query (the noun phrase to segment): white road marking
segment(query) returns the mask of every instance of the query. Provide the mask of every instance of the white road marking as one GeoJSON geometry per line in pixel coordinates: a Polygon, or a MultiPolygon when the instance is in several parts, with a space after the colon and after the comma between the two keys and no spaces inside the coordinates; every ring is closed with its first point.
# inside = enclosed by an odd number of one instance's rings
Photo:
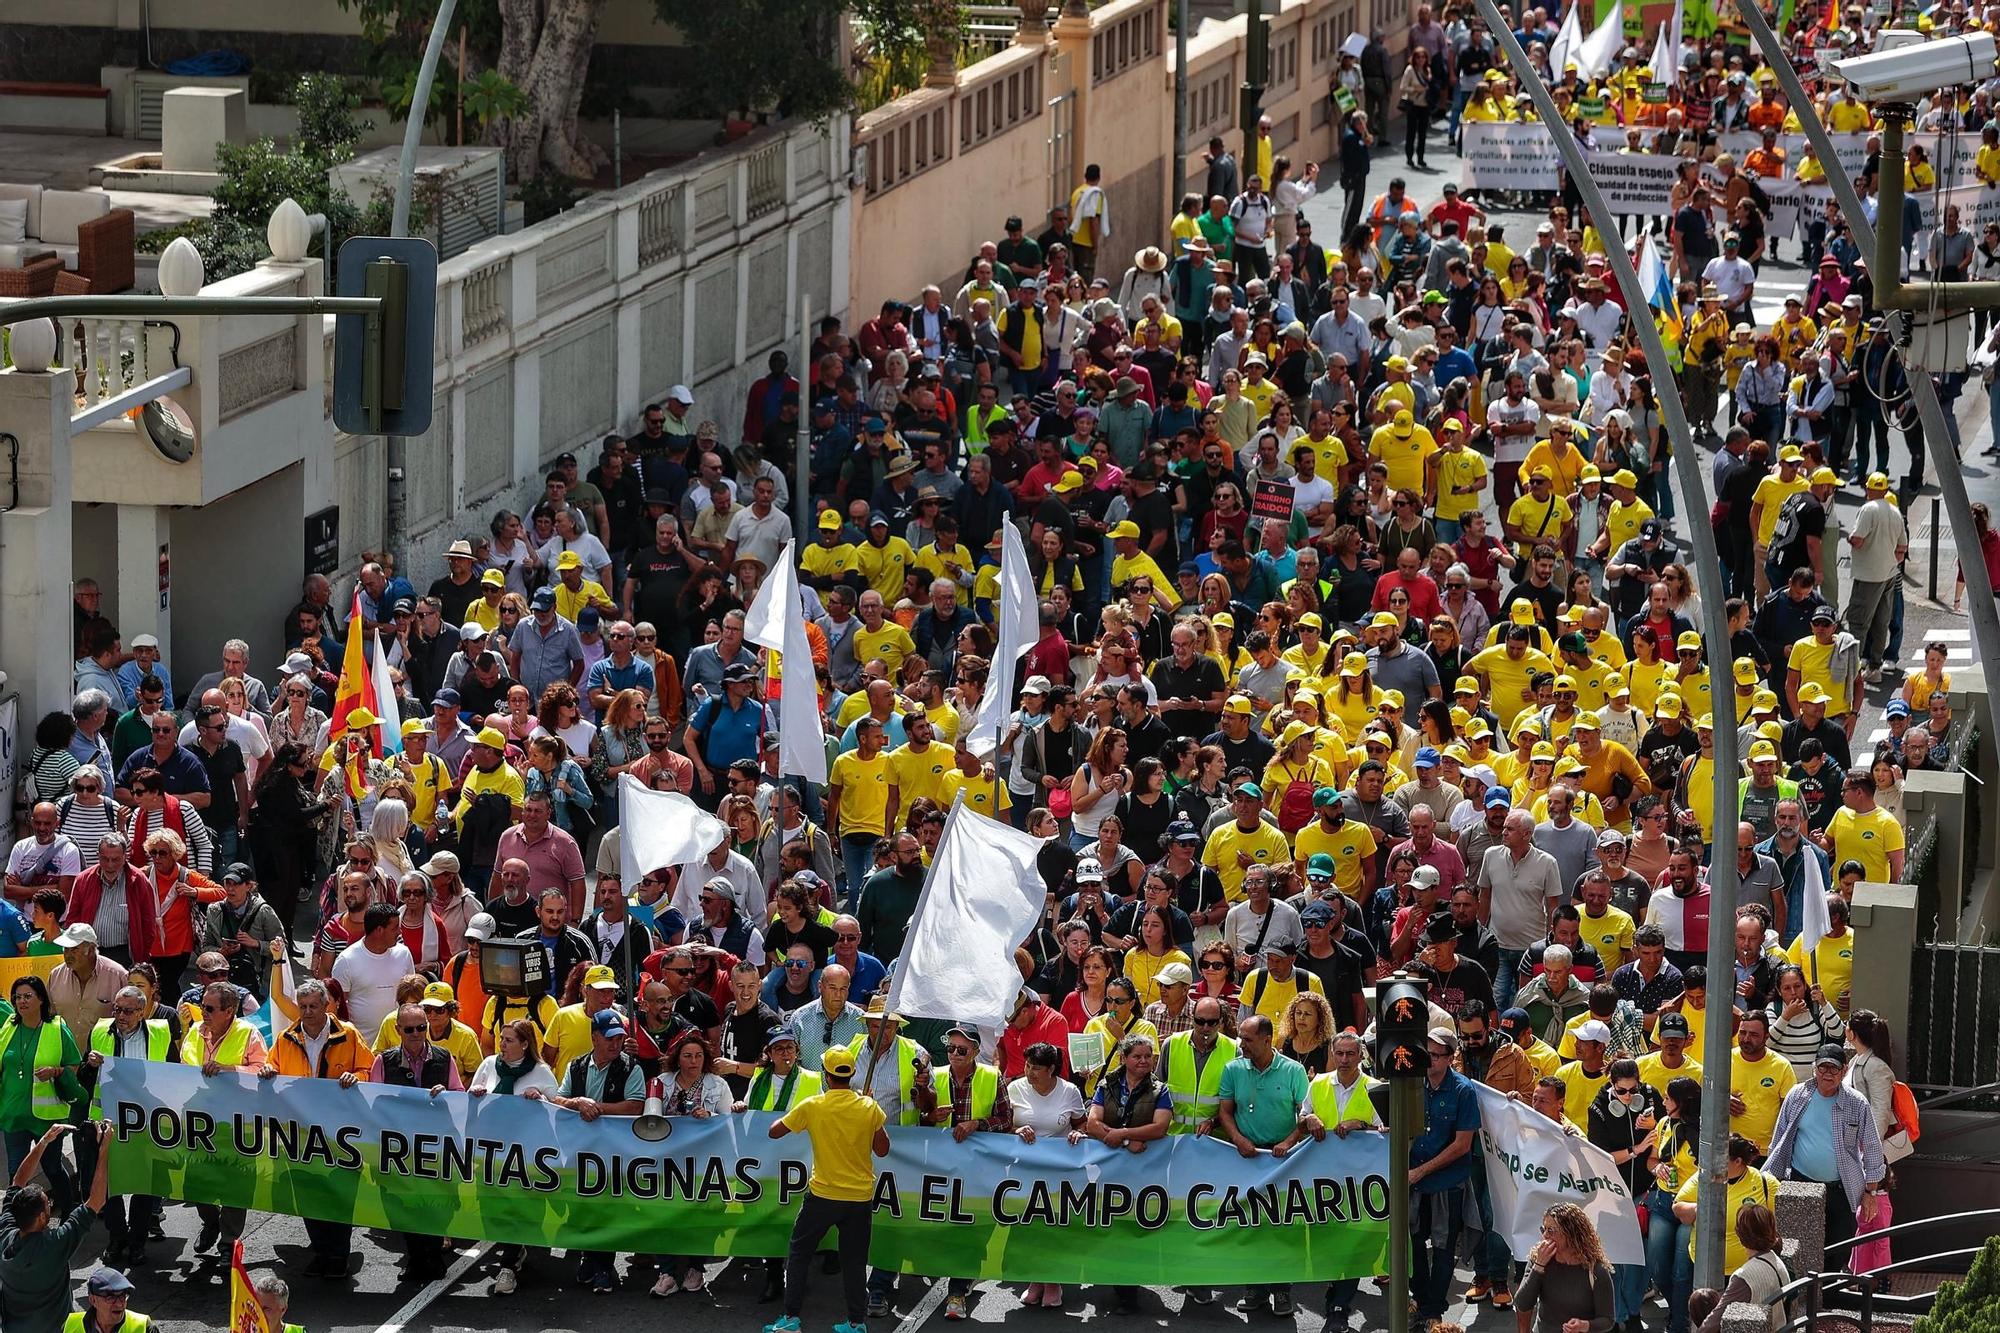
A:
{"type": "Polygon", "coordinates": [[[431,1281],[377,1329],[376,1333],[402,1333],[410,1323],[453,1286],[474,1266],[485,1257],[491,1247],[490,1243],[480,1242],[456,1258],[444,1277],[431,1281]]]}
{"type": "Polygon", "coordinates": [[[895,1333],[915,1333],[944,1302],[948,1292],[948,1279],[936,1279],[933,1286],[907,1315],[897,1324],[895,1333]]]}

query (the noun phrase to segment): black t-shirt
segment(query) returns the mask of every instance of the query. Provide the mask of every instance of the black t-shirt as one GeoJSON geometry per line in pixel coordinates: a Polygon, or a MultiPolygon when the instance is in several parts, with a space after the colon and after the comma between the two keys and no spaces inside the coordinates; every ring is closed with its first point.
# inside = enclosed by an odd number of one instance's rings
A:
{"type": "Polygon", "coordinates": [[[1203,739],[1202,744],[1218,746],[1225,756],[1225,773],[1233,771],[1239,767],[1247,767],[1261,782],[1261,776],[1274,754],[1274,747],[1252,728],[1241,741],[1230,740],[1225,733],[1216,730],[1203,739]]]}
{"type": "Polygon", "coordinates": [[[1153,868],[1165,878],[1172,887],[1177,911],[1189,915],[1209,910],[1224,901],[1224,891],[1217,873],[1197,862],[1185,876],[1178,876],[1171,872],[1163,861],[1153,868]]]}
{"type": "Polygon", "coordinates": [[[468,578],[464,583],[455,583],[448,573],[432,582],[426,594],[439,602],[443,621],[448,624],[461,623],[471,602],[482,597],[482,587],[477,578],[468,578]]]}
{"type": "Polygon", "coordinates": [[[1296,957],[1295,962],[1298,968],[1319,978],[1327,998],[1334,1008],[1336,1028],[1343,1028],[1353,1024],[1361,998],[1365,964],[1361,956],[1343,942],[1334,942],[1332,954],[1322,959],[1303,949],[1296,957]]]}
{"type": "Polygon", "coordinates": [[[633,609],[638,619],[652,622],[664,632],[676,619],[678,598],[690,579],[690,568],[683,552],[661,553],[655,544],[633,550],[629,558],[627,574],[638,582],[633,609]]]}
{"type": "Polygon", "coordinates": [[[1171,498],[1163,488],[1156,486],[1151,493],[1134,499],[1128,516],[1140,529],[1139,543],[1142,550],[1148,550],[1155,533],[1166,533],[1166,540],[1158,551],[1150,552],[1163,571],[1173,571],[1178,565],[1177,518],[1173,511],[1171,498]]]}
{"type": "Polygon", "coordinates": [[[1695,729],[1683,722],[1677,735],[1668,736],[1661,727],[1652,727],[1641,741],[1637,757],[1650,775],[1656,765],[1665,762],[1677,773],[1685,760],[1700,751],[1695,729]]]}
{"type": "Polygon", "coordinates": [[[629,467],[623,470],[616,482],[605,480],[601,468],[592,469],[588,476],[590,483],[597,486],[605,502],[611,550],[624,551],[647,540],[643,501],[643,488],[635,471],[629,467]]]}
{"type": "Polygon", "coordinates": [[[499,710],[514,682],[503,669],[491,685],[480,681],[475,671],[469,671],[462,677],[458,686],[462,711],[468,716],[485,716],[499,710]]]}
{"type": "Polygon", "coordinates": [[[235,776],[246,771],[245,761],[238,743],[226,739],[212,755],[198,743],[191,748],[207,774],[211,804],[200,812],[204,822],[213,832],[235,827],[240,810],[235,776]]]}
{"type": "MultiPolygon", "coordinates": [[[[1112,915],[1107,932],[1118,937],[1140,938],[1141,915],[1146,905],[1142,899],[1136,899],[1120,906],[1112,915]]],[[[1186,913],[1176,907],[1171,909],[1174,923],[1174,945],[1183,951],[1193,954],[1193,927],[1186,913]]]]}
{"type": "MultiPolygon", "coordinates": [[[[1537,587],[1530,581],[1524,580],[1515,584],[1506,594],[1504,605],[1510,606],[1515,599],[1526,598],[1537,608],[1539,624],[1544,628],[1552,630],[1558,624],[1562,600],[1561,590],[1553,580],[1547,586],[1537,587]]],[[[1539,537],[1530,537],[1534,541],[1555,544],[1560,535],[1560,529],[1551,524],[1551,529],[1539,537]]]]}
{"type": "MultiPolygon", "coordinates": [[[[1781,568],[1787,571],[1813,567],[1807,539],[1824,537],[1826,517],[1824,505],[1808,491],[1799,493],[1796,509],[1796,531],[1791,542],[1773,553],[1781,568]]],[[[1780,515],[1784,514],[1784,507],[1780,508],[1780,515]]]]}
{"type": "Polygon", "coordinates": [[[705,992],[698,988],[692,988],[674,1001],[673,1013],[704,1032],[717,1027],[722,1021],[720,1012],[713,999],[705,992]]]}
{"type": "Polygon", "coordinates": [[[1812,833],[1824,833],[1835,813],[1843,807],[1842,794],[1845,770],[1829,757],[1823,762],[1817,774],[1808,773],[1802,765],[1793,763],[1787,776],[1798,785],[1799,796],[1805,811],[1807,827],[1812,833]]]}
{"type": "MultiPolygon", "coordinates": [[[[733,1008],[724,1022],[718,1054],[724,1059],[754,1065],[761,1057],[768,1034],[782,1022],[778,1013],[760,1001],[748,1013],[733,1008]]],[[[741,1098],[748,1089],[749,1077],[728,1073],[725,1078],[735,1096],[741,1098]]]]}
{"type": "Polygon", "coordinates": [[[787,950],[793,943],[803,943],[812,949],[815,969],[824,967],[834,942],[834,934],[831,928],[813,920],[807,920],[801,930],[795,933],[780,920],[774,919],[765,930],[765,942],[766,952],[774,967],[782,967],[787,950]]]}
{"type": "Polygon", "coordinates": [[[512,938],[539,925],[535,895],[528,894],[519,905],[514,905],[507,902],[505,895],[501,894],[486,902],[482,910],[493,917],[498,928],[495,934],[500,938],[512,938]]]}
{"type": "MultiPolygon", "coordinates": [[[[1219,664],[1211,657],[1198,654],[1188,668],[1182,668],[1170,657],[1155,663],[1150,675],[1159,697],[1163,700],[1175,698],[1206,701],[1223,691],[1226,685],[1219,664]]],[[[1202,709],[1187,708],[1162,711],[1161,718],[1172,735],[1190,737],[1202,735],[1212,726],[1214,715],[1202,709]]]]}

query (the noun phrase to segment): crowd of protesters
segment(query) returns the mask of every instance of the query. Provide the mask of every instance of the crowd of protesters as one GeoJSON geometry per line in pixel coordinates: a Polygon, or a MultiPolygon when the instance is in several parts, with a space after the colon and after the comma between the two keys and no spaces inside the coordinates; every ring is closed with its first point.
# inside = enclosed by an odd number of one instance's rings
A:
{"type": "MultiPolygon", "coordinates": [[[[1730,1294],[1766,1292],[1777,1260],[1766,1208],[1778,1179],[1826,1182],[1829,1239],[1887,1225],[1882,1140],[1897,1131],[1887,1024],[1855,1002],[1854,885],[1903,876],[1902,777],[1948,763],[1955,705],[1941,644],[1887,697],[1888,740],[1858,741],[1862,706],[1900,656],[1903,518],[1867,443],[1888,436],[1852,383],[1877,341],[1863,264],[1835,211],[1809,229],[1823,295],[1758,331],[1747,299],[1766,250],[1755,189],[1690,187],[1656,237],[1684,285],[1681,362],[1647,366],[1602,259],[1616,235],[1562,196],[1518,251],[1454,183],[1422,205],[1401,177],[1372,199],[1365,183],[1391,64],[1379,40],[1336,75],[1349,226],[1321,242],[1303,212],[1318,165],[1211,144],[1205,186],[1124,269],[1096,167],[1034,237],[1019,217],[972,246],[961,286],[884,300],[855,326],[823,320],[802,382],[780,352],[736,412],[676,386],[585,464],[563,453],[527,513],[500,512],[423,571],[371,552],[353,602],[316,576],[286,618],[284,660],[254,663],[241,639],[173,676],[150,635],[125,643],[79,584],[75,703],[41,720],[24,765],[27,821],[7,861],[0,947],[62,963],[14,983],[0,1028],[0,1109],[20,1230],[98,1212],[111,1265],[147,1282],[166,1200],[78,1198],[100,1161],[93,1137],[44,1134],[94,1119],[105,1058],[542,1099],[585,1116],[782,1111],[813,1092],[830,1050],[892,1123],[1129,1148],[1178,1134],[1217,1135],[1247,1155],[1382,1127],[1367,1071],[1368,988],[1397,967],[1418,972],[1434,1004],[1424,1126],[1411,1154],[1418,1315],[1439,1319],[1455,1299],[1534,1311],[1544,1329],[1689,1328],[1703,1032],[1731,1024],[1731,1197],[1730,1294]],[[1021,995],[1004,1030],[894,1015],[883,999],[948,810],[957,801],[1041,837],[1045,918],[1016,953],[1021,995]],[[1477,1161],[1475,1081],[1516,1096],[1609,1152],[1646,1210],[1646,1264],[1610,1266],[1582,1214],[1555,1211],[1526,1270],[1512,1262],[1477,1161]],[[822,786],[777,771],[777,696],[743,619],[803,510],[814,539],[796,558],[831,768],[822,786]],[[620,777],[712,809],[729,831],[689,885],[669,866],[621,878],[620,777]],[[1024,537],[1040,618],[998,750],[974,752],[968,726],[990,686],[1002,526],[1024,537]],[[1674,491],[1658,398],[1679,380],[1710,449],[1727,585],[1698,591],[1676,526],[1710,502],[1674,491]],[[399,717],[334,707],[345,646],[377,638],[394,673],[399,717]],[[481,947],[518,937],[547,951],[546,995],[487,994],[481,947]],[[270,1041],[253,1021],[277,965],[297,967],[299,1020],[270,1041]],[[1742,890],[1712,911],[1707,866],[1733,855],[1742,890]],[[1866,500],[1844,534],[1834,501],[1847,465],[1866,500]],[[1724,599],[1729,642],[1697,629],[1700,596],[1724,599]],[[1715,770],[1715,727],[1735,728],[1742,771],[1715,770]],[[1707,974],[1712,930],[1732,934],[1732,974],[1707,974]],[[1714,826],[1716,784],[1736,785],[1739,819],[1714,826]],[[1452,1291],[1462,1241],[1473,1281],[1452,1291]]],[[[1550,71],[1565,96],[1678,151],[1713,153],[1713,130],[1783,123],[1784,103],[1738,40],[1697,43],[1665,103],[1637,97],[1633,61],[1599,87],[1550,71]]],[[[1519,116],[1510,75],[1471,10],[1419,8],[1397,97],[1411,165],[1468,121],[1519,116]]],[[[700,1291],[711,1266],[695,1256],[570,1255],[581,1288],[700,1291]]],[[[312,1220],[308,1274],[343,1279],[354,1263],[352,1228],[312,1220]]],[[[203,1204],[195,1253],[224,1256],[245,1215],[203,1204]]],[[[408,1280],[443,1274],[444,1241],[405,1236],[408,1280]]],[[[503,1294],[532,1271],[517,1245],[487,1264],[503,1294]]],[[[1349,1326],[1357,1283],[1323,1293],[1330,1327],[1349,1326]]],[[[1941,115],[1972,131],[1991,105],[1970,92],[1941,115]]],[[[1290,1314],[1284,1287],[1249,1289],[1241,1308],[1290,1314]]],[[[895,1274],[874,1272],[867,1313],[894,1309],[895,1274]]],[[[1543,59],[1555,24],[1538,9],[1520,34],[1543,59]]],[[[945,1317],[966,1318],[972,1283],[953,1280],[945,1317]]],[[[1830,86],[1822,116],[1867,127],[1830,86]]],[[[1061,1285],[1031,1284],[1025,1304],[1062,1307],[1061,1285]]]]}

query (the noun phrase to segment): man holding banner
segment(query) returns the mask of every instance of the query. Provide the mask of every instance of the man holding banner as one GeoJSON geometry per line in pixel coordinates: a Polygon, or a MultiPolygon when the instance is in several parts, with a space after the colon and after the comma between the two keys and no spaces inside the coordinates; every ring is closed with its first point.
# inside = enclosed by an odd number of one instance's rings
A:
{"type": "Polygon", "coordinates": [[[886,1157],[891,1149],[883,1110],[871,1099],[851,1090],[856,1055],[848,1048],[833,1048],[822,1058],[821,1071],[827,1090],[802,1102],[769,1126],[769,1138],[776,1140],[794,1132],[805,1132],[813,1145],[811,1178],[792,1233],[785,1267],[784,1314],[764,1328],[764,1333],[800,1333],[810,1259],[829,1229],[837,1232],[848,1320],[835,1326],[835,1333],[864,1333],[870,1300],[866,1280],[876,1176],[869,1156],[886,1157]]]}
{"type": "MultiPolygon", "coordinates": [[[[113,994],[109,1017],[99,1020],[90,1031],[79,1079],[90,1096],[88,1115],[91,1121],[101,1120],[103,1112],[98,1086],[105,1061],[116,1057],[166,1063],[178,1062],[180,1053],[173,1044],[170,1024],[165,1019],[148,1017],[152,1008],[142,990],[128,984],[113,994]]],[[[144,1265],[147,1240],[161,1213],[161,1200],[149,1195],[108,1197],[102,1213],[108,1237],[103,1256],[112,1263],[136,1269],[144,1265]]],[[[76,1141],[79,1175],[94,1175],[100,1144],[87,1133],[76,1141]]]]}

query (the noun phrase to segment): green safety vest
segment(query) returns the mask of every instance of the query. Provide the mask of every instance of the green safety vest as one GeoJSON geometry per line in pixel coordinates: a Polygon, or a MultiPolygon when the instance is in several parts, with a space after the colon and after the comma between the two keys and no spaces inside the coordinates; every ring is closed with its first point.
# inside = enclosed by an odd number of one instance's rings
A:
{"type": "MultiPolygon", "coordinates": [[[[997,1069],[985,1064],[975,1064],[972,1075],[971,1096],[971,1119],[989,1119],[999,1091],[999,1075],[997,1069]]],[[[935,1070],[933,1078],[935,1091],[940,1104],[948,1107],[951,1097],[951,1073],[948,1067],[935,1070]]]]}
{"type": "MultiPolygon", "coordinates": [[[[31,1110],[36,1119],[52,1122],[67,1118],[71,1108],[57,1093],[54,1082],[35,1078],[31,1098],[31,1110]]],[[[34,1061],[34,1068],[54,1067],[61,1064],[63,1026],[59,1020],[50,1020],[40,1025],[34,1061]]],[[[0,1056],[4,1056],[19,1028],[18,1021],[10,1016],[0,1027],[0,1056]]]]}
{"type": "MultiPolygon", "coordinates": [[[[88,1323],[89,1315],[87,1311],[70,1313],[63,1326],[63,1333],[96,1333],[96,1326],[88,1323]]],[[[150,1325],[150,1317],[127,1310],[118,1333],[145,1333],[150,1325]]],[[[292,1333],[293,1326],[288,1325],[285,1333],[292,1333]]]]}
{"type": "MultiPolygon", "coordinates": [[[[162,1019],[149,1019],[144,1021],[147,1038],[147,1060],[153,1062],[167,1062],[171,1035],[170,1025],[162,1019]]],[[[111,1034],[114,1020],[107,1018],[97,1021],[90,1034],[89,1050],[111,1059],[116,1052],[111,1034]]],[[[94,1119],[101,1118],[100,1094],[94,1090],[88,1114],[94,1119]]]]}
{"type": "Polygon", "coordinates": [[[1334,1072],[1329,1072],[1313,1078],[1309,1086],[1310,1111],[1329,1129],[1340,1123],[1365,1124],[1377,1123],[1369,1093],[1373,1083],[1367,1076],[1361,1076],[1352,1089],[1342,1089],[1334,1072]],[[1368,1116],[1349,1116],[1345,1110],[1357,1096],[1369,1110],[1368,1116]]]}
{"type": "MultiPolygon", "coordinates": [[[[213,1055],[217,1064],[228,1069],[239,1068],[242,1064],[253,1029],[240,1018],[236,1018],[213,1055]]],[[[199,1067],[207,1062],[206,1035],[201,1023],[197,1022],[189,1027],[183,1039],[182,1052],[184,1063],[199,1067]]]]}
{"type": "Polygon", "coordinates": [[[769,1070],[761,1070],[753,1076],[745,1095],[746,1108],[752,1111],[785,1112],[806,1098],[817,1095],[822,1088],[821,1075],[796,1064],[792,1076],[782,1080],[775,1079],[769,1070]]]}
{"type": "MultiPolygon", "coordinates": [[[[899,1096],[902,1111],[896,1123],[907,1126],[919,1125],[919,1110],[914,1099],[916,1054],[918,1047],[912,1039],[900,1035],[896,1038],[899,1073],[899,1096]]],[[[866,1073],[866,1064],[868,1035],[865,1030],[849,1043],[848,1049],[855,1059],[858,1071],[866,1073]]]]}
{"type": "Polygon", "coordinates": [[[1219,1035],[1197,1081],[1191,1033],[1180,1033],[1169,1039],[1164,1046],[1164,1079],[1173,1103],[1169,1134],[1195,1133],[1203,1121],[1215,1119],[1219,1106],[1219,1092],[1225,1066],[1239,1054],[1235,1040],[1219,1035]]]}

